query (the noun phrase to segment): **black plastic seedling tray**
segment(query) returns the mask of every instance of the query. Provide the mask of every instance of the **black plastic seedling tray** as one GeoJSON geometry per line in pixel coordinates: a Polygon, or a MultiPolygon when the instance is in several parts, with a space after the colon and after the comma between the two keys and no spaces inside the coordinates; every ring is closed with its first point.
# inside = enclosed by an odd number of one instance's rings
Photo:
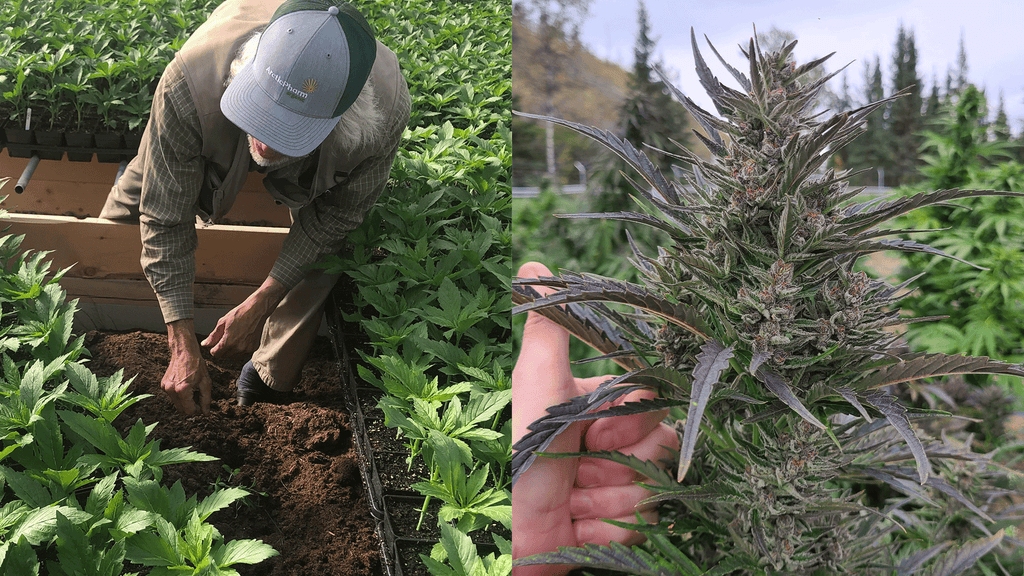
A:
{"type": "Polygon", "coordinates": [[[381,546],[382,562],[387,576],[410,576],[428,573],[418,554],[429,554],[432,547],[438,542],[436,508],[434,516],[424,520],[421,531],[407,529],[410,519],[418,520],[424,499],[408,487],[428,474],[418,459],[418,465],[409,470],[407,462],[409,454],[402,443],[395,440],[395,431],[385,427],[383,414],[376,406],[381,393],[378,389],[360,385],[354,375],[350,346],[364,338],[357,326],[343,322],[341,310],[350,305],[350,291],[339,282],[339,287],[334,290],[325,307],[329,331],[340,366],[340,378],[345,390],[355,444],[359,457],[360,472],[367,490],[370,513],[376,523],[376,530],[381,546]],[[406,532],[399,536],[396,532],[396,526],[406,532]],[[425,531],[428,527],[436,532],[425,531]]]}
{"type": "MultiPolygon", "coordinates": [[[[380,538],[383,563],[388,576],[429,576],[419,554],[428,555],[441,536],[438,521],[439,502],[435,500],[428,505],[422,523],[420,517],[425,498],[410,488],[412,484],[427,479],[429,472],[418,457],[409,465],[409,451],[393,429],[385,427],[383,411],[376,407],[383,391],[355,379],[352,351],[366,339],[357,325],[344,322],[342,311],[355,311],[350,297],[352,287],[343,285],[344,279],[333,292],[327,303],[326,312],[330,333],[340,365],[342,382],[345,389],[355,443],[360,459],[360,471],[367,489],[372,514],[377,524],[377,533],[380,538]]],[[[499,552],[489,535],[492,531],[508,538],[512,536],[506,528],[496,523],[487,530],[475,531],[471,536],[482,554],[499,552]]]]}

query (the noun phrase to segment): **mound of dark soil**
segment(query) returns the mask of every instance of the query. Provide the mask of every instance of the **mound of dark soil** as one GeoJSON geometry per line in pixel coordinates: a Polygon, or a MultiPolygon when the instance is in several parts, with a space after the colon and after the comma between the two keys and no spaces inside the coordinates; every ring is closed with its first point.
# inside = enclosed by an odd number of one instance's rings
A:
{"type": "Polygon", "coordinates": [[[164,480],[169,485],[180,480],[187,494],[208,495],[216,484],[246,487],[254,495],[212,515],[209,520],[228,539],[260,539],[278,550],[281,555],[253,566],[234,565],[245,576],[323,575],[353,576],[382,574],[378,542],[361,478],[339,372],[329,340],[318,341],[288,404],[240,407],[235,404],[235,381],[245,359],[221,360],[205,356],[213,384],[211,414],[187,417],[177,412],[158,386],[168,363],[167,335],[141,332],[123,333],[90,332],[85,343],[93,356],[87,365],[100,377],[124,368],[126,378],[135,376],[131,389],[133,393],[154,395],[127,409],[114,423],[124,434],[140,417],[145,424],[159,422],[149,439],[161,439],[161,448],[185,447],[217,457],[219,461],[175,465],[164,468],[164,480]]]}

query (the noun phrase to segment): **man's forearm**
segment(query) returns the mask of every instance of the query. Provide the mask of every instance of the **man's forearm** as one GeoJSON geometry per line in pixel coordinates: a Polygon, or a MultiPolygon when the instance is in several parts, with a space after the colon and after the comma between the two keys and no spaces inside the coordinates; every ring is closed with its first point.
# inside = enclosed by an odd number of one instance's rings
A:
{"type": "Polygon", "coordinates": [[[194,322],[193,318],[186,318],[166,323],[168,334],[168,342],[172,358],[181,354],[188,354],[196,356],[200,356],[201,352],[199,347],[198,340],[195,333],[194,322]]]}
{"type": "Polygon", "coordinates": [[[287,287],[281,282],[270,276],[262,283],[262,284],[249,298],[255,301],[254,304],[260,306],[262,315],[267,316],[283,299],[288,291],[287,287]]]}

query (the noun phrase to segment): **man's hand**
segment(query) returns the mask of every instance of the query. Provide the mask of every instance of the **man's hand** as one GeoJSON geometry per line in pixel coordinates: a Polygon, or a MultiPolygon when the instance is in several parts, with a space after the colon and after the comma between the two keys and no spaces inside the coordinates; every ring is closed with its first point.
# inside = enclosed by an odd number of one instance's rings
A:
{"type": "Polygon", "coordinates": [[[194,393],[197,389],[200,393],[200,406],[203,413],[207,415],[210,411],[212,381],[208,374],[194,330],[194,323],[192,319],[183,319],[167,324],[170,353],[170,363],[161,382],[161,387],[179,412],[189,415],[195,414],[196,408],[194,393]]]}
{"type": "MultiPolygon", "coordinates": [[[[648,523],[656,521],[657,514],[653,505],[637,506],[650,493],[635,484],[641,477],[628,467],[605,460],[593,458],[554,459],[539,457],[513,487],[513,558],[519,558],[556,549],[560,546],[582,546],[585,542],[606,545],[613,541],[632,546],[645,540],[641,534],[603,522],[603,518],[634,522],[637,510],[648,523]]],[[[528,425],[546,413],[547,408],[594,389],[609,377],[578,379],[571,374],[568,355],[570,336],[565,329],[538,314],[530,312],[524,330],[522,349],[512,375],[513,401],[512,422],[514,442],[526,434],[528,425]]],[[[588,426],[581,422],[575,423],[551,442],[547,452],[578,452],[584,450],[616,450],[652,461],[668,458],[669,454],[662,446],[678,447],[676,432],[662,422],[664,411],[602,419],[588,426]]],[[[572,566],[535,565],[515,567],[514,576],[552,576],[568,572],[572,566]]],[[[552,275],[547,268],[537,263],[528,263],[518,270],[518,277],[527,278],[552,275]]],[[[615,403],[653,396],[646,392],[633,392],[615,403]]],[[[550,292],[550,288],[536,287],[543,294],[550,292]]]]}
{"type": "Polygon", "coordinates": [[[249,297],[219,320],[214,330],[201,344],[210,349],[210,353],[216,357],[246,354],[250,354],[258,348],[264,324],[272,312],[288,292],[283,285],[269,276],[266,281],[249,297]]]}

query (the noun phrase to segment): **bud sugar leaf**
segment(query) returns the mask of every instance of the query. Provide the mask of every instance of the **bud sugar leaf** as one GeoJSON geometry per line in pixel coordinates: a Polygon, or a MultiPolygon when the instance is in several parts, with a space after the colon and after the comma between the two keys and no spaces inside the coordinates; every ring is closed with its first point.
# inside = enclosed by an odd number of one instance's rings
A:
{"type": "Polygon", "coordinates": [[[766,385],[768,389],[794,411],[808,422],[813,425],[823,430],[827,430],[826,426],[819,421],[801,402],[794,394],[792,390],[784,379],[779,375],[765,369],[761,369],[756,372],[757,378],[766,385]]]}
{"type": "Polygon", "coordinates": [[[921,442],[911,426],[906,414],[906,408],[896,400],[895,396],[876,391],[863,398],[864,402],[880,410],[889,422],[906,441],[917,463],[918,476],[921,484],[925,484],[929,478],[930,466],[927,455],[921,442]]]}
{"type": "Polygon", "coordinates": [[[703,414],[714,387],[717,383],[721,373],[728,367],[734,351],[734,346],[725,347],[715,340],[710,340],[701,348],[701,352],[697,357],[697,364],[693,372],[693,378],[690,395],[690,402],[682,438],[677,476],[677,481],[682,482],[690,465],[696,445],[699,429],[703,414]]]}

